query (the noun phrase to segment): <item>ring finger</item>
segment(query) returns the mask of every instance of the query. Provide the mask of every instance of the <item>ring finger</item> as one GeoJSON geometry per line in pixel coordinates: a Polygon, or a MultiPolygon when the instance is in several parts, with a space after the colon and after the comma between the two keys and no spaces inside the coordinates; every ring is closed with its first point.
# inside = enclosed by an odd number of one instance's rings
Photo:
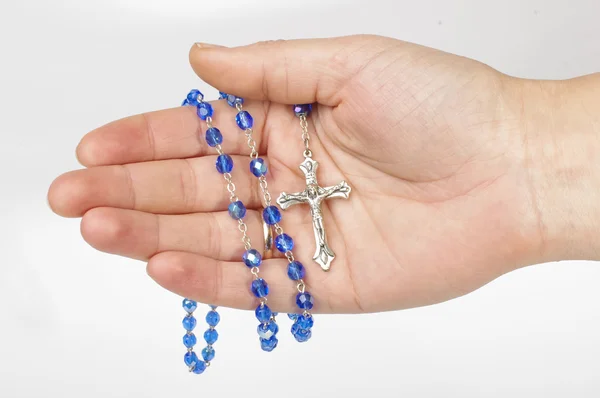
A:
{"type": "MultiPolygon", "coordinates": [[[[193,253],[223,261],[241,261],[241,256],[245,249],[238,226],[238,222],[232,219],[227,212],[199,213],[180,215],[161,215],[132,210],[103,207],[89,210],[82,219],[81,228],[82,235],[89,244],[98,250],[141,260],[147,260],[158,253],[169,251],[179,251],[193,253]]],[[[252,243],[252,247],[264,254],[265,241],[261,215],[259,211],[248,209],[243,220],[247,227],[247,234],[252,243]]]]}

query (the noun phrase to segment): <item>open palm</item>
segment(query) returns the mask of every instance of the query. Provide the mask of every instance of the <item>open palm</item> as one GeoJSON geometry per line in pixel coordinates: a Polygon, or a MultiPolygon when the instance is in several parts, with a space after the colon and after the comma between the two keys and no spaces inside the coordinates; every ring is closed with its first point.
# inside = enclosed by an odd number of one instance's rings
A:
{"type": "MultiPolygon", "coordinates": [[[[327,274],[311,260],[315,246],[309,207],[296,205],[283,213],[282,227],[296,240],[295,257],[307,267],[306,288],[315,296],[315,312],[371,312],[431,304],[467,293],[507,271],[536,259],[541,244],[526,166],[527,150],[522,133],[515,81],[475,61],[391,39],[368,35],[333,39],[262,43],[238,48],[195,46],[189,56],[198,75],[216,88],[246,98],[244,107],[255,119],[254,136],[269,166],[268,181],[271,194],[302,191],[306,185],[300,169],[303,147],[299,123],[288,104],[318,102],[309,119],[312,152],[319,165],[319,185],[328,186],[346,180],[353,189],[348,200],[328,199],[322,205],[329,244],[337,256],[327,274]]],[[[228,197],[222,177],[214,168],[216,154],[203,140],[206,125],[198,119],[192,107],[182,107],[132,117],[109,124],[83,137],[77,155],[87,169],[67,173],[56,180],[48,193],[52,208],[61,215],[82,218],[83,237],[99,250],[148,261],[148,273],[163,287],[198,301],[240,308],[256,307],[249,289],[251,274],[241,262],[243,246],[237,226],[227,213],[228,197]]],[[[222,101],[215,102],[214,124],[224,133],[223,150],[234,158],[233,176],[238,196],[250,210],[246,218],[253,247],[262,248],[261,195],[256,178],[248,172],[249,148],[234,120],[236,111],[222,101]]],[[[260,273],[270,284],[269,306],[278,311],[294,311],[295,284],[287,278],[285,258],[274,258],[263,262],[260,273]]]]}

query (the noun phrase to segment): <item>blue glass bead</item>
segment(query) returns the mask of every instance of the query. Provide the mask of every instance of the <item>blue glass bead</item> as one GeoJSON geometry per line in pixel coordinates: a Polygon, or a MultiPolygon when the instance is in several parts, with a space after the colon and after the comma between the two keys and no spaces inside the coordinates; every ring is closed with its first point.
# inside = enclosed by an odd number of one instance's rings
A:
{"type": "Polygon", "coordinates": [[[219,91],[219,99],[226,99],[228,95],[228,94],[219,91]]]}
{"type": "Polygon", "coordinates": [[[243,130],[249,129],[252,128],[253,124],[253,119],[251,115],[246,111],[240,111],[236,116],[236,122],[239,128],[243,130]]]}
{"type": "Polygon", "coordinates": [[[269,322],[273,314],[270,308],[265,304],[261,304],[256,308],[255,313],[256,317],[260,323],[265,323],[269,322]]]}
{"type": "Polygon", "coordinates": [[[209,311],[206,316],[206,320],[207,324],[213,327],[217,326],[220,320],[220,316],[217,311],[212,310],[214,311],[209,311]]]}
{"type": "Polygon", "coordinates": [[[257,158],[250,161],[250,170],[253,175],[257,177],[261,177],[267,173],[267,166],[265,160],[261,158],[257,158]]]}
{"type": "Polygon", "coordinates": [[[272,313],[273,317],[279,316],[278,315],[279,313],[278,312],[274,312],[272,313]]]}
{"type": "Polygon", "coordinates": [[[277,249],[278,250],[283,253],[284,253],[293,249],[294,245],[293,239],[288,235],[284,233],[277,236],[276,235],[275,241],[275,245],[277,249]]]}
{"type": "Polygon", "coordinates": [[[253,280],[252,284],[251,285],[251,290],[254,295],[258,298],[266,297],[268,295],[269,289],[268,285],[264,279],[260,278],[253,280]]]}
{"type": "Polygon", "coordinates": [[[196,318],[190,315],[184,317],[182,323],[183,326],[185,330],[190,331],[192,331],[195,327],[197,323],[197,322],[196,318]]]}
{"type": "Polygon", "coordinates": [[[206,367],[206,363],[204,362],[198,361],[200,362],[197,362],[193,370],[193,373],[197,374],[201,374],[205,371],[206,367]]]}
{"type": "Polygon", "coordinates": [[[181,105],[181,106],[185,106],[190,105],[190,103],[187,98],[185,99],[184,99],[181,105]]]}
{"type": "Polygon", "coordinates": [[[206,130],[205,139],[207,143],[210,147],[214,147],[222,143],[223,141],[223,137],[219,129],[215,128],[216,127],[212,127],[206,130]]]}
{"type": "Polygon", "coordinates": [[[197,309],[197,304],[195,301],[185,298],[182,303],[182,306],[186,312],[191,313],[197,309]]]}
{"type": "Polygon", "coordinates": [[[299,325],[295,322],[292,325],[291,329],[291,333],[294,335],[301,329],[299,325]]]}
{"type": "Polygon", "coordinates": [[[242,256],[243,261],[248,268],[258,267],[261,265],[262,261],[262,257],[260,253],[256,250],[254,249],[250,249],[245,252],[242,256]]]}
{"type": "Polygon", "coordinates": [[[229,204],[228,209],[229,214],[232,218],[236,220],[243,219],[246,214],[246,209],[244,205],[241,201],[236,201],[229,204]]]}
{"type": "Polygon", "coordinates": [[[184,356],[184,361],[187,366],[190,367],[199,362],[199,360],[197,356],[194,352],[186,352],[184,356]]]}
{"type": "Polygon", "coordinates": [[[299,293],[296,297],[296,302],[299,308],[305,310],[309,310],[313,308],[314,301],[312,296],[307,292],[303,293],[299,293]]]}
{"type": "Polygon", "coordinates": [[[304,278],[305,274],[305,269],[303,265],[298,261],[294,261],[288,264],[287,274],[290,279],[295,281],[304,278]]]}
{"type": "Polygon", "coordinates": [[[185,347],[190,348],[194,346],[197,342],[197,340],[196,336],[192,333],[188,334],[185,334],[183,337],[183,343],[185,347]]]}
{"type": "Polygon", "coordinates": [[[273,225],[281,221],[281,214],[277,207],[275,206],[267,206],[263,211],[263,218],[265,222],[269,225],[273,225]]]}
{"type": "Polygon", "coordinates": [[[273,336],[276,335],[279,329],[277,323],[273,322],[269,322],[268,324],[264,324],[264,323],[259,324],[257,328],[257,332],[260,338],[265,339],[269,339],[273,336]]]}
{"type": "Polygon", "coordinates": [[[215,352],[214,348],[210,347],[205,347],[202,351],[201,353],[204,360],[208,362],[215,358],[215,352]]]}
{"type": "Polygon", "coordinates": [[[272,351],[277,347],[278,341],[277,336],[273,336],[269,339],[260,339],[261,345],[261,349],[267,352],[271,352],[272,351]]]}
{"type": "Polygon", "coordinates": [[[314,320],[312,316],[310,315],[299,315],[296,321],[300,329],[310,329],[312,328],[314,324],[314,320]]]}
{"type": "Polygon", "coordinates": [[[222,154],[218,156],[216,163],[216,167],[218,172],[222,174],[231,172],[233,168],[233,161],[231,157],[226,154],[222,154]]]}
{"type": "Polygon", "coordinates": [[[290,319],[294,321],[297,319],[299,315],[297,314],[292,313],[288,313],[287,315],[289,319],[290,319]]]}
{"type": "Polygon", "coordinates": [[[229,94],[231,95],[227,95],[226,100],[227,98],[227,103],[232,107],[236,107],[236,104],[243,104],[244,101],[243,98],[234,96],[234,95],[229,94]]]}
{"type": "Polygon", "coordinates": [[[293,108],[296,116],[307,115],[311,112],[312,108],[312,104],[295,104],[293,108]]]}
{"type": "Polygon", "coordinates": [[[186,99],[187,99],[189,103],[193,105],[197,105],[200,101],[202,101],[204,97],[202,93],[198,90],[196,89],[192,89],[188,94],[186,99]]]}
{"type": "Polygon", "coordinates": [[[300,342],[304,342],[308,341],[311,337],[312,333],[310,329],[302,329],[296,324],[295,323],[292,327],[292,334],[297,341],[300,342]]]}
{"type": "Polygon", "coordinates": [[[212,117],[213,113],[213,109],[211,105],[209,103],[205,102],[199,102],[197,106],[197,114],[202,120],[206,120],[208,117],[212,117]]]}
{"type": "Polygon", "coordinates": [[[207,343],[208,344],[214,344],[218,339],[218,332],[214,329],[209,329],[204,332],[204,339],[207,343]]]}

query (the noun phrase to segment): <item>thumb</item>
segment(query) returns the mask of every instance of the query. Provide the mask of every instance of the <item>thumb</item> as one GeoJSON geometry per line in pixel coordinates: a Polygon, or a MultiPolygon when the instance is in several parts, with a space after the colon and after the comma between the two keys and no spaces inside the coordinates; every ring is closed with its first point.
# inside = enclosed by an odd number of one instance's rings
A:
{"type": "Polygon", "coordinates": [[[284,40],[261,42],[245,46],[230,48],[201,43],[196,43],[190,51],[190,62],[197,75],[204,81],[222,91],[246,98],[265,100],[288,104],[317,102],[329,106],[337,106],[341,101],[345,84],[372,59],[396,40],[367,35],[322,39],[284,40]]]}

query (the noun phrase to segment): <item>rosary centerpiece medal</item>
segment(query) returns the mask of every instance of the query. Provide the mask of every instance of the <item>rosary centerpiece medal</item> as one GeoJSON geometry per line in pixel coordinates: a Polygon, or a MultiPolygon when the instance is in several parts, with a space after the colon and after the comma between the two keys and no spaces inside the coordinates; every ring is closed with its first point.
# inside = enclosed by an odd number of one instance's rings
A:
{"type": "Polygon", "coordinates": [[[285,192],[281,193],[277,200],[278,205],[284,210],[295,204],[300,204],[304,203],[309,205],[313,223],[313,228],[315,240],[315,251],[313,259],[324,271],[329,271],[335,255],[328,243],[322,215],[321,204],[324,200],[331,198],[342,198],[347,199],[351,191],[350,187],[344,180],[332,187],[322,187],[318,185],[316,174],[319,163],[312,159],[312,152],[309,146],[309,140],[307,116],[310,112],[312,108],[311,104],[294,105],[294,112],[300,119],[300,124],[302,131],[302,137],[305,148],[303,155],[305,159],[299,166],[305,177],[306,187],[303,191],[289,194],[285,192]]]}

